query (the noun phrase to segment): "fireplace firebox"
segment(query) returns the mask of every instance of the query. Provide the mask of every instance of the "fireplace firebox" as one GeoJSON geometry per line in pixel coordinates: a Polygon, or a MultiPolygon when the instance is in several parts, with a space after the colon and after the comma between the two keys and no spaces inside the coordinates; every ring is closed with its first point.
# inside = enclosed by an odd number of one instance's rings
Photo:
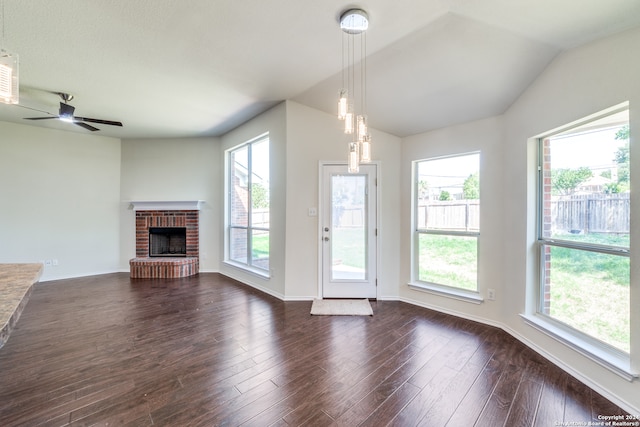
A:
{"type": "Polygon", "coordinates": [[[149,257],[186,257],[187,253],[186,240],[186,227],[149,227],[149,257]]]}

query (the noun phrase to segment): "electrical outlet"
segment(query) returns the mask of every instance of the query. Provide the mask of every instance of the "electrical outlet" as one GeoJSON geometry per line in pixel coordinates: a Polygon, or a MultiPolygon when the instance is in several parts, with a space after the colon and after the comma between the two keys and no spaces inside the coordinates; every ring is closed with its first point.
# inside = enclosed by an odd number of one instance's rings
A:
{"type": "Polygon", "coordinates": [[[496,294],[496,293],[495,289],[488,289],[487,292],[488,292],[487,299],[490,300],[495,300],[496,294]]]}
{"type": "Polygon", "coordinates": [[[52,260],[48,259],[49,260],[45,260],[45,266],[52,266],[52,260]]]}

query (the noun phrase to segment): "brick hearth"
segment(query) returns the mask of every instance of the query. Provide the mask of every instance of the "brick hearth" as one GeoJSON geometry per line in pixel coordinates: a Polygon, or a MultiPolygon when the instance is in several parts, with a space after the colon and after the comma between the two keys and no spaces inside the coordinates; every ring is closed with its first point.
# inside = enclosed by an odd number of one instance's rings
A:
{"type": "Polygon", "coordinates": [[[185,277],[199,273],[199,210],[137,210],[136,215],[136,258],[130,260],[130,274],[132,278],[168,278],[185,277]],[[149,253],[149,227],[186,227],[186,257],[177,258],[172,257],[150,258],[149,253]]]}

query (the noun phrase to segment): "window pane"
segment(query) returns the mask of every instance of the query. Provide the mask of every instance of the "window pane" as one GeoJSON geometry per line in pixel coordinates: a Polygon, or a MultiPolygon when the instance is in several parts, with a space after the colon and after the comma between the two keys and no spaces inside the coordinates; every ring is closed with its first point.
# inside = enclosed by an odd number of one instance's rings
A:
{"type": "Polygon", "coordinates": [[[252,170],[251,182],[252,227],[269,228],[269,206],[270,202],[269,197],[269,139],[251,144],[251,172],[252,170]]]}
{"type": "Polygon", "coordinates": [[[586,334],[594,337],[626,352],[630,352],[630,259],[627,257],[553,246],[543,246],[545,258],[542,312],[586,334]]]}
{"type": "Polygon", "coordinates": [[[247,244],[247,229],[241,228],[230,228],[229,233],[229,258],[234,261],[240,262],[246,264],[247,262],[247,253],[248,249],[247,244]]]}
{"type": "Polygon", "coordinates": [[[270,225],[269,166],[269,138],[265,137],[246,144],[229,152],[229,180],[228,199],[229,225],[227,247],[228,259],[245,265],[269,271],[269,229],[270,225]]]}
{"type": "Polygon", "coordinates": [[[231,181],[232,187],[230,197],[230,225],[235,226],[248,226],[249,184],[248,145],[230,153],[231,181]]]}
{"type": "Polygon", "coordinates": [[[561,134],[547,138],[542,141],[543,159],[543,184],[542,189],[544,204],[542,214],[543,220],[542,237],[601,244],[629,247],[630,217],[629,178],[629,138],[628,111],[623,111],[561,134]],[[620,237],[609,241],[607,235],[620,237]]]}
{"type": "Polygon", "coordinates": [[[418,266],[418,279],[422,281],[475,291],[477,290],[477,238],[470,236],[451,236],[419,233],[418,266]]]}
{"type": "Polygon", "coordinates": [[[269,232],[262,230],[253,230],[252,235],[252,265],[265,270],[269,270],[269,232]]]}
{"type": "Polygon", "coordinates": [[[464,231],[479,231],[479,208],[480,204],[479,183],[479,153],[423,161],[418,163],[417,190],[417,229],[430,229],[464,231]]]}

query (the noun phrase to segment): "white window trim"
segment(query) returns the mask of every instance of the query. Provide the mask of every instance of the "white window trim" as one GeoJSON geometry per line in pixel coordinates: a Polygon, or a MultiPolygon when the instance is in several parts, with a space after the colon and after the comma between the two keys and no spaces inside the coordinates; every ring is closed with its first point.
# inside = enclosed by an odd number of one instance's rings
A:
{"type": "Polygon", "coordinates": [[[615,350],[607,345],[580,333],[562,325],[543,315],[536,313],[534,314],[520,314],[525,323],[552,338],[564,344],[603,367],[620,376],[628,381],[632,381],[640,375],[631,369],[631,360],[629,355],[620,351],[615,350]]]}
{"type": "Polygon", "coordinates": [[[243,147],[252,145],[266,139],[269,140],[269,132],[266,132],[240,144],[229,148],[225,150],[224,160],[225,168],[225,180],[224,219],[224,256],[223,263],[227,265],[252,274],[264,279],[271,279],[271,268],[267,269],[256,267],[248,263],[243,263],[230,259],[230,230],[233,228],[246,228],[248,235],[250,230],[261,230],[270,232],[270,228],[266,229],[262,227],[235,227],[231,226],[231,187],[231,167],[229,159],[231,153],[243,147]]]}
{"type": "Polygon", "coordinates": [[[484,302],[483,298],[479,292],[471,291],[447,286],[429,282],[417,281],[408,283],[409,287],[414,290],[434,294],[439,296],[443,296],[462,301],[477,304],[484,302]]]}
{"type": "Polygon", "coordinates": [[[624,256],[630,256],[629,249],[579,243],[551,238],[541,238],[540,232],[541,222],[541,200],[542,194],[541,149],[540,145],[542,140],[618,112],[629,109],[629,103],[625,102],[577,121],[536,136],[529,140],[536,144],[535,154],[536,192],[535,197],[536,227],[534,244],[536,248],[535,267],[535,278],[531,283],[536,289],[528,294],[536,300],[531,304],[527,304],[527,312],[520,315],[526,324],[572,349],[601,366],[629,381],[638,379],[640,374],[632,368],[631,354],[626,353],[560,322],[544,314],[540,313],[542,301],[542,279],[543,271],[542,248],[545,244],[579,250],[584,250],[624,256]]]}
{"type": "Polygon", "coordinates": [[[476,277],[476,291],[453,287],[436,283],[418,280],[419,272],[419,267],[416,258],[418,251],[418,238],[420,234],[475,237],[478,248],[478,256],[477,263],[479,266],[480,260],[479,246],[480,240],[480,231],[445,230],[421,228],[416,227],[417,215],[417,196],[418,188],[416,176],[417,174],[417,167],[420,162],[439,159],[460,157],[475,154],[481,155],[481,151],[472,151],[468,152],[417,160],[412,162],[412,239],[411,262],[411,274],[412,278],[408,285],[410,289],[428,293],[470,303],[477,304],[484,302],[484,299],[479,291],[480,285],[476,277]]]}

